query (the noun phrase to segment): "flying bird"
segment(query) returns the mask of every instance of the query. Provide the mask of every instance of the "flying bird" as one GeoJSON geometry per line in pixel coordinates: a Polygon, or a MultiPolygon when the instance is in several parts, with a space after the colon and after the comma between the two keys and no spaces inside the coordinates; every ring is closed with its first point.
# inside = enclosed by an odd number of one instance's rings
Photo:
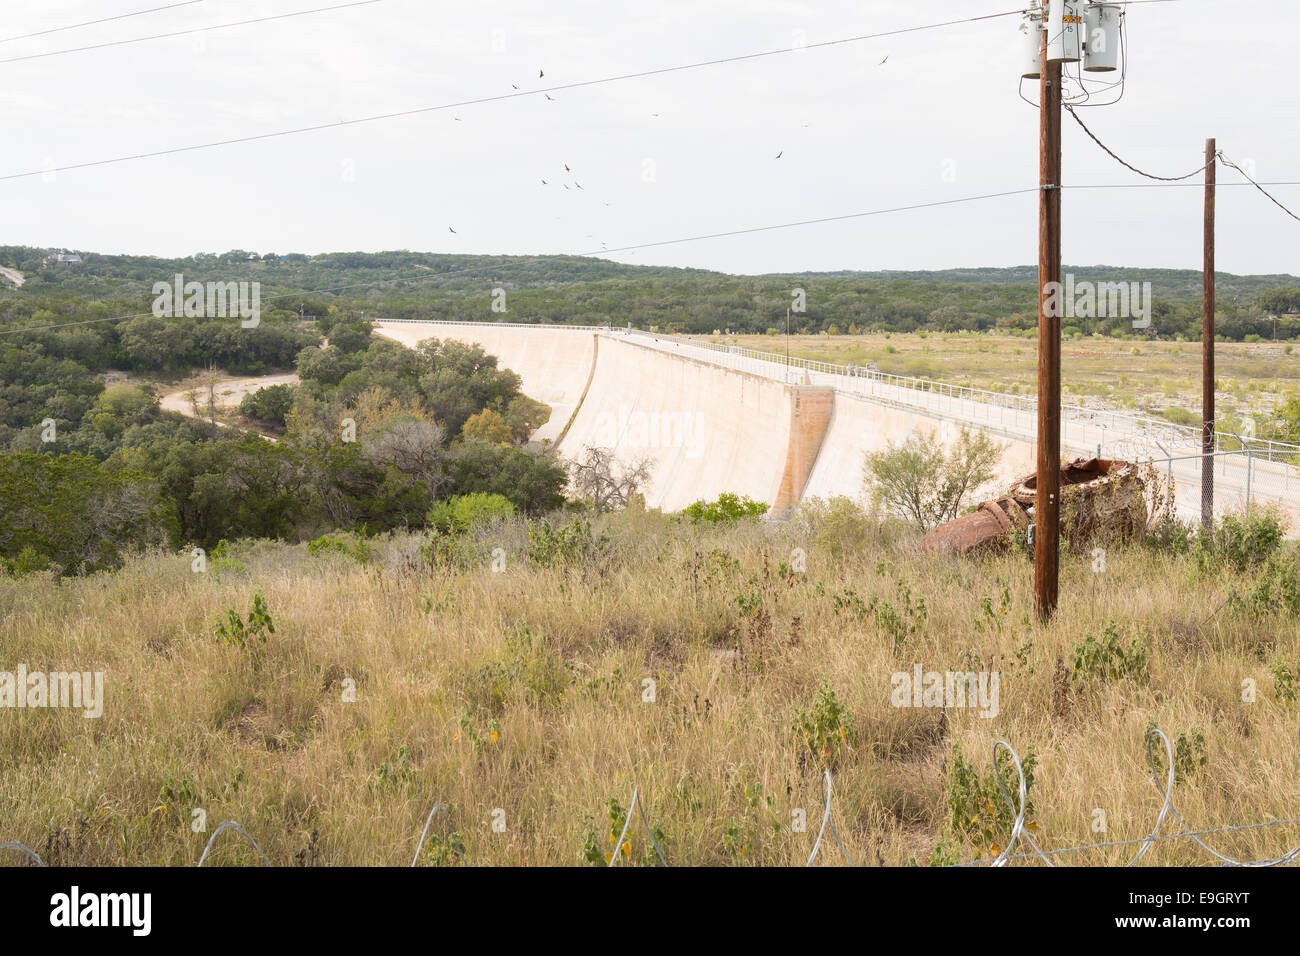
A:
{"type": "Polygon", "coordinates": [[[512,89],[517,90],[519,89],[519,86],[511,83],[512,89]]]}
{"type": "Polygon", "coordinates": [[[541,181],[543,185],[548,185],[548,182],[544,179],[541,180],[541,181]]]}
{"type": "Polygon", "coordinates": [[[549,101],[555,101],[553,97],[552,98],[549,94],[545,94],[545,98],[549,101]]]}
{"type": "Polygon", "coordinates": [[[888,59],[889,59],[889,55],[885,55],[887,56],[879,62],[878,66],[883,66],[888,59]]]}
{"type": "Polygon", "coordinates": [[[544,70],[539,70],[539,78],[543,78],[544,76],[544,70]]]}
{"type": "Polygon", "coordinates": [[[571,172],[571,171],[570,167],[566,164],[564,164],[566,172],[571,172]]]}
{"type": "Polygon", "coordinates": [[[458,234],[455,229],[449,226],[449,231],[453,234],[458,234]]]}
{"type": "Polygon", "coordinates": [[[784,150],[780,151],[775,158],[775,159],[780,160],[778,159],[782,158],[784,150]]]}
{"type": "Polygon", "coordinates": [[[583,188],[579,183],[575,180],[574,186],[575,185],[577,189],[582,190],[583,188]]]}

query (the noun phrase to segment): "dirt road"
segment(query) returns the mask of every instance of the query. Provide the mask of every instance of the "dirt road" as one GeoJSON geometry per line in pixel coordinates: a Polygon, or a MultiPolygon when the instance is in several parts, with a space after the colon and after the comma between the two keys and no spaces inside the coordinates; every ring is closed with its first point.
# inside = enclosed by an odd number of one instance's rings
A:
{"type": "MultiPolygon", "coordinates": [[[[223,378],[216,383],[214,388],[218,413],[236,408],[243,397],[264,388],[281,384],[296,385],[301,380],[294,372],[243,378],[223,378]]],[[[191,417],[205,418],[210,394],[206,385],[197,384],[193,386],[165,395],[160,401],[161,409],[191,417]],[[195,404],[199,408],[196,415],[195,404]]],[[[218,421],[220,427],[230,427],[223,422],[218,421]]],[[[273,436],[263,435],[271,440],[276,440],[273,436]]]]}

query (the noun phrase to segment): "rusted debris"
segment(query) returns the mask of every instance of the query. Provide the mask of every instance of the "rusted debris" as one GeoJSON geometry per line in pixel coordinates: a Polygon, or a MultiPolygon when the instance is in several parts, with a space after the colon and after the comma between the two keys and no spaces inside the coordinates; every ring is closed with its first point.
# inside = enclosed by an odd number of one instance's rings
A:
{"type": "MultiPolygon", "coordinates": [[[[1125,461],[1082,457],[1064,465],[1061,470],[1061,533],[1073,546],[1078,547],[1100,536],[1116,539],[1127,539],[1145,528],[1148,518],[1144,487],[1135,464],[1125,461]]],[[[1011,494],[1022,505],[1032,507],[1036,500],[1036,475],[1029,475],[1012,489],[1011,494]]]]}
{"type": "Polygon", "coordinates": [[[983,502],[975,512],[956,519],[932,530],[921,542],[921,549],[928,551],[954,551],[964,554],[990,549],[1005,541],[1007,532],[1013,527],[1023,532],[1028,528],[1030,519],[1025,510],[1012,497],[1004,497],[995,501],[983,502]]]}
{"type": "MultiPolygon", "coordinates": [[[[1096,458],[1075,460],[1063,466],[1061,472],[1061,532],[1076,548],[1102,535],[1114,538],[1126,538],[1146,527],[1147,515],[1144,488],[1136,466],[1129,462],[1096,458]]],[[[1029,475],[1015,485],[1006,496],[980,505],[976,512],[963,516],[934,529],[921,541],[921,549],[927,551],[952,551],[962,554],[971,554],[1006,546],[1012,527],[1024,533],[1030,525],[1036,500],[1036,475],[1029,475]]]]}

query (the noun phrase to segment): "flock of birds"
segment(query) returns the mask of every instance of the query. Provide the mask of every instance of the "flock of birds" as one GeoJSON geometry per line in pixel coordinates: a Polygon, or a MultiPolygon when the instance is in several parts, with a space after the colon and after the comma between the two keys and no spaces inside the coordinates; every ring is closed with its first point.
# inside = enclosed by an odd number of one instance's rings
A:
{"type": "MultiPolygon", "coordinates": [[[[563,164],[565,173],[569,175],[574,191],[585,191],[583,186],[577,180],[567,162],[563,164]]],[[[549,187],[552,183],[545,178],[540,178],[541,186],[549,187]]],[[[545,100],[552,102],[557,102],[548,92],[544,92],[545,100]]],[[[883,67],[889,59],[888,54],[878,63],[878,67],[883,67]]],[[[781,149],[773,159],[780,160],[784,155],[785,150],[781,149]]],[[[569,183],[560,183],[563,190],[569,191],[571,187],[569,183]]],[[[544,69],[539,69],[538,79],[545,79],[544,69]]],[[[510,83],[512,90],[520,91],[521,87],[517,84],[510,83]]],[[[448,229],[451,234],[458,235],[458,231],[449,225],[448,229]]],[[[658,113],[651,113],[652,118],[660,118],[662,114],[658,113]]],[[[603,206],[609,207],[614,203],[606,201],[603,206]]],[[[460,117],[452,117],[457,123],[462,121],[460,117]]],[[[601,242],[602,249],[607,248],[607,243],[601,242]]],[[[812,124],[803,124],[802,128],[807,128],[812,124]]],[[[588,234],[585,238],[594,238],[593,234],[588,234]]]]}

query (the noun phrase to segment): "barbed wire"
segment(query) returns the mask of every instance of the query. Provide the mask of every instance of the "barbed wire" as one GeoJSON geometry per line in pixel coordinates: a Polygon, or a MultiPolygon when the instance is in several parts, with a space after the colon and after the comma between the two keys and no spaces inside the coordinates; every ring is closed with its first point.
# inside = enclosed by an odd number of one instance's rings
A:
{"type": "Polygon", "coordinates": [[[829,770],[823,770],[823,777],[825,786],[824,811],[822,824],[813,848],[805,867],[810,867],[818,854],[824,834],[829,829],[835,842],[841,853],[850,866],[856,868],[856,864],[843,845],[831,819],[832,789],[832,778],[829,770]]]}
{"type": "Polygon", "coordinates": [[[267,866],[272,866],[270,861],[255,841],[240,824],[234,821],[225,821],[213,833],[203,851],[196,867],[202,867],[210,850],[219,835],[227,829],[233,830],[244,838],[262,858],[267,866]]]}
{"type": "Polygon", "coordinates": [[[442,808],[442,804],[435,804],[429,813],[411,864],[412,868],[416,866],[434,816],[442,808]]]}
{"type": "Polygon", "coordinates": [[[38,867],[47,867],[48,865],[42,861],[40,857],[34,850],[19,842],[7,842],[0,845],[0,850],[12,849],[20,851],[30,858],[38,867]]]}
{"type": "MultiPolygon", "coordinates": [[[[1173,745],[1160,727],[1150,727],[1144,738],[1152,780],[1163,801],[1151,830],[1143,837],[1044,849],[1033,839],[1027,824],[1028,786],[1020,756],[1007,740],[997,739],[992,748],[993,774],[1005,803],[1013,816],[1011,832],[1006,844],[995,857],[945,864],[946,869],[980,866],[1002,868],[1012,861],[1037,859],[1054,869],[1057,865],[1052,858],[1085,851],[1140,846],[1125,867],[1133,867],[1158,843],[1189,838],[1224,866],[1247,867],[1270,867],[1290,865],[1300,858],[1300,844],[1279,856],[1251,860],[1236,859],[1211,847],[1200,837],[1300,824],[1299,818],[1197,830],[1190,828],[1172,800],[1176,777],[1173,745]],[[999,752],[1005,750],[1017,775],[1017,795],[1014,800],[998,763],[999,752]],[[1162,786],[1160,769],[1152,743],[1158,739],[1165,746],[1165,781],[1162,786]],[[1180,824],[1180,832],[1161,834],[1160,830],[1170,815],[1180,824]],[[1013,853],[1015,846],[1023,840],[1032,852],[1013,853]]],[[[639,785],[635,785],[622,828],[607,867],[614,867],[631,825],[634,813],[638,816],[662,866],[670,866],[646,814],[639,785]]],[[[850,867],[858,866],[843,844],[832,821],[833,780],[829,770],[823,768],[824,808],[822,823],[805,867],[812,865],[819,853],[827,830],[850,867]]],[[[273,865],[250,834],[236,821],[225,821],[212,833],[196,866],[202,867],[217,838],[227,829],[235,831],[249,843],[268,867],[273,865]]],[[[434,816],[447,808],[441,803],[435,803],[426,819],[411,865],[417,866],[434,816]]],[[[19,842],[0,843],[0,850],[17,849],[42,868],[48,866],[33,849],[19,842]]]]}
{"type": "Polygon", "coordinates": [[[1041,859],[1047,866],[1056,867],[1050,857],[1093,849],[1111,848],[1141,844],[1136,854],[1125,866],[1130,867],[1138,863],[1156,842],[1190,838],[1224,865],[1242,867],[1267,867],[1288,865],[1300,857],[1300,844],[1279,857],[1256,860],[1240,860],[1219,852],[1204,842],[1201,836],[1225,832],[1234,832],[1300,823],[1300,818],[1196,831],[1190,828],[1175,806],[1172,798],[1175,781],[1175,764],[1172,744],[1166,734],[1159,727],[1151,727],[1144,738],[1153,781],[1162,798],[1162,806],[1151,831],[1143,838],[1085,844],[1045,851],[1039,847],[1025,829],[1026,801],[1026,779],[1017,753],[1005,740],[998,740],[993,747],[994,774],[1005,802],[1015,815],[1011,835],[1005,848],[992,860],[973,860],[948,865],[952,867],[986,866],[1001,867],[1013,859],[1041,859]],[[1013,803],[997,763],[998,749],[1005,749],[1011,757],[1018,776],[1019,807],[1013,803]],[[1166,783],[1162,787],[1155,754],[1151,746],[1157,737],[1164,745],[1167,763],[1166,783]],[[1170,813],[1182,828],[1181,832],[1161,835],[1159,830],[1170,813]],[[1010,854],[1016,843],[1022,838],[1030,845],[1032,853],[1010,854]]]}
{"type": "Polygon", "coordinates": [[[638,810],[644,828],[653,846],[662,866],[668,867],[669,865],[645,814],[643,803],[640,799],[639,785],[635,785],[624,824],[608,863],[608,867],[612,868],[617,860],[629,827],[631,823],[633,810],[638,810]]]}

